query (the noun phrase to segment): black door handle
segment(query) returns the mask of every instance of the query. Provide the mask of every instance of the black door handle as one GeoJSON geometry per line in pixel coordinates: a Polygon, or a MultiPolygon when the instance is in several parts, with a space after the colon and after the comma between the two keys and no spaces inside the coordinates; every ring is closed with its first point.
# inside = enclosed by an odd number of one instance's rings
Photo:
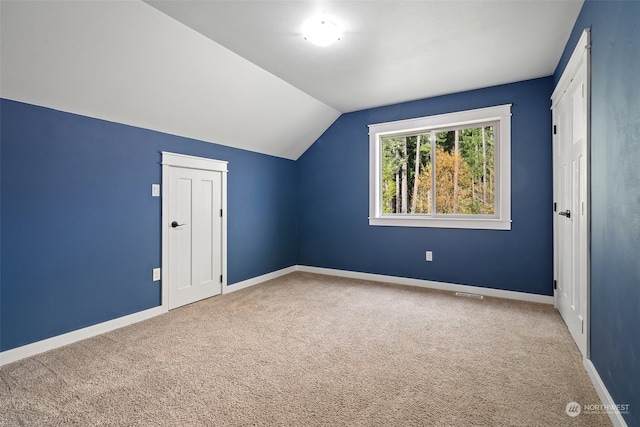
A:
{"type": "Polygon", "coordinates": [[[180,224],[176,221],[172,221],[171,226],[173,228],[177,228],[177,227],[185,225],[186,224],[180,224]]]}
{"type": "Polygon", "coordinates": [[[569,219],[571,217],[571,213],[570,210],[567,210],[563,212],[559,212],[559,215],[567,217],[569,219]]]}

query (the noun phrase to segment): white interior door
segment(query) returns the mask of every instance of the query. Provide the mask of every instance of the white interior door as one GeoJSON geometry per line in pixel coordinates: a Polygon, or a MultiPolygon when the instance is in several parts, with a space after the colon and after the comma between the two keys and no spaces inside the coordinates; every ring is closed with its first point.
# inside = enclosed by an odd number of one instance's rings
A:
{"type": "MultiPolygon", "coordinates": [[[[166,260],[163,253],[164,274],[162,279],[167,281],[167,308],[171,309],[203,299],[217,295],[222,292],[224,269],[224,242],[225,224],[223,220],[226,164],[225,171],[176,166],[168,166],[164,173],[169,176],[164,179],[166,203],[163,207],[163,218],[165,234],[163,234],[163,252],[166,239],[166,260]]],[[[207,159],[202,159],[200,163],[207,163],[207,159]]]]}
{"type": "Polygon", "coordinates": [[[575,53],[576,59],[567,67],[553,96],[554,144],[554,270],[556,287],[555,303],[580,351],[587,357],[588,325],[588,167],[587,155],[588,121],[588,49],[579,43],[575,53]]]}

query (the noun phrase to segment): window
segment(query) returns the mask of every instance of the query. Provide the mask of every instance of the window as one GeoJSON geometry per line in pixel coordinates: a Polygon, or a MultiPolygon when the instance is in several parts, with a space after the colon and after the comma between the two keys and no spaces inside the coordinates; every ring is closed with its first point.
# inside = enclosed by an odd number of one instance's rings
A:
{"type": "Polygon", "coordinates": [[[510,131],[511,104],[499,106],[393,122],[369,125],[370,145],[370,225],[488,229],[507,230],[511,229],[510,206],[510,131]]]}

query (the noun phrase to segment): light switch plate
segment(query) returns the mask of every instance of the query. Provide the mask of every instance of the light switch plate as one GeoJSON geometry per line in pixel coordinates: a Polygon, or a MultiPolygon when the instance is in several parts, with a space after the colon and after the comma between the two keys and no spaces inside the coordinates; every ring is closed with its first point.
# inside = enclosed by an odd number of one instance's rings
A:
{"type": "Polygon", "coordinates": [[[161,279],[161,269],[159,268],[154,268],[152,272],[152,280],[155,281],[160,281],[161,279]]]}
{"type": "Polygon", "coordinates": [[[160,197],[160,184],[152,184],[152,197],[160,197]]]}
{"type": "Polygon", "coordinates": [[[433,261],[433,256],[432,251],[426,251],[426,261],[433,261]]]}

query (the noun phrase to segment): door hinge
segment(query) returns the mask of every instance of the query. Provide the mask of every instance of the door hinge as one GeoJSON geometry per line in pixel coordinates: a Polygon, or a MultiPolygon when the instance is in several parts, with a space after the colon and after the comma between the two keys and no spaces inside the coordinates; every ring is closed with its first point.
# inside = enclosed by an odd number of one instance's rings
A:
{"type": "Polygon", "coordinates": [[[220,209],[220,217],[224,216],[223,215],[223,211],[224,210],[220,209]]]}
{"type": "Polygon", "coordinates": [[[556,290],[557,290],[557,280],[554,280],[553,283],[553,289],[556,290]]]}
{"type": "Polygon", "coordinates": [[[557,210],[557,204],[555,201],[553,204],[553,211],[556,212],[557,210]]]}
{"type": "Polygon", "coordinates": [[[556,135],[557,133],[557,126],[555,125],[553,125],[553,134],[556,135]]]}
{"type": "Polygon", "coordinates": [[[220,275],[220,283],[224,282],[223,281],[223,275],[220,275]]]}
{"type": "Polygon", "coordinates": [[[582,319],[581,322],[581,326],[582,332],[580,333],[584,334],[584,319],[582,319]]]}

